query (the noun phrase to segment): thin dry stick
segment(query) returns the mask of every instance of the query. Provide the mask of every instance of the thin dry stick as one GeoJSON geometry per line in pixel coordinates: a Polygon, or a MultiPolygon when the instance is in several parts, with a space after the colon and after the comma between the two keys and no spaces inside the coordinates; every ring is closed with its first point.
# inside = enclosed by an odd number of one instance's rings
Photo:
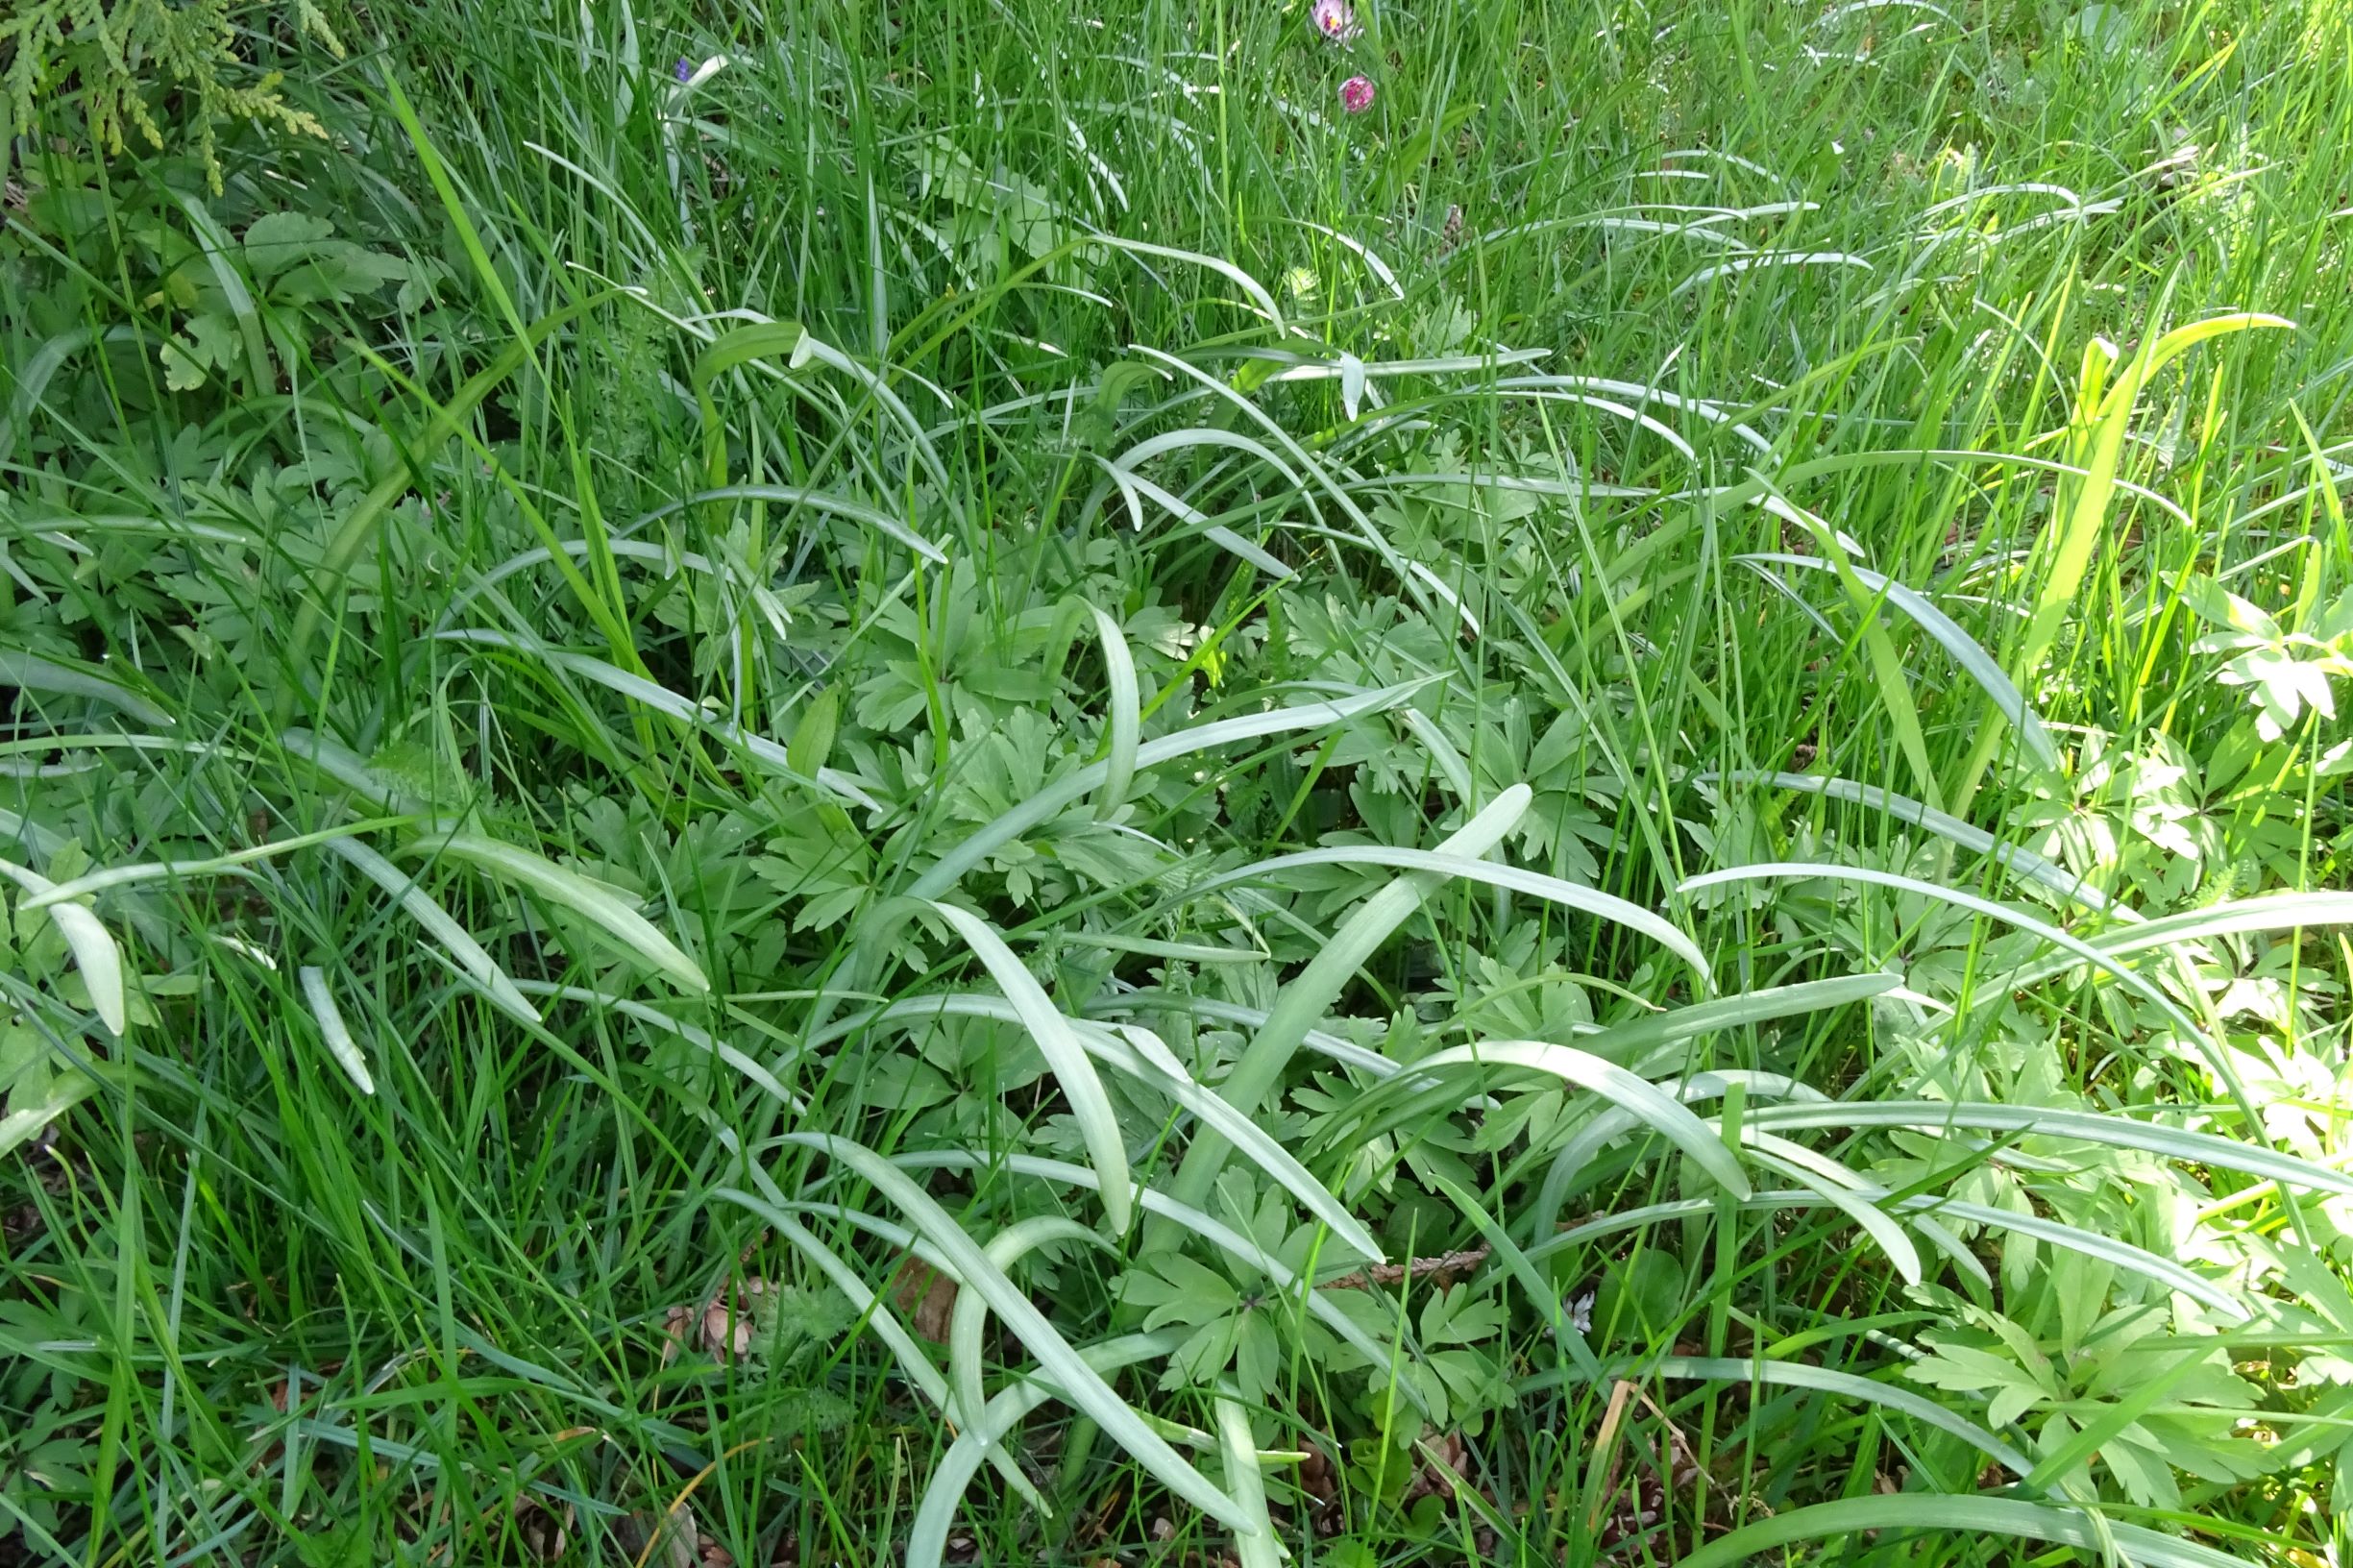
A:
{"type": "Polygon", "coordinates": [[[1438,1256],[1412,1259],[1403,1264],[1382,1264],[1321,1283],[1317,1288],[1326,1290],[1362,1288],[1368,1286],[1393,1286],[1409,1278],[1417,1280],[1433,1275],[1452,1275],[1467,1273],[1490,1257],[1491,1247],[1483,1245],[1438,1256]]]}
{"type": "Polygon", "coordinates": [[[1613,1384],[1609,1401],[1594,1440],[1594,1448],[1612,1453],[1606,1479],[1597,1498],[1587,1525],[1588,1533],[1598,1531],[1601,1526],[1602,1511],[1616,1489],[1624,1456],[1611,1448],[1612,1440],[1621,1422],[1630,1397],[1639,1392],[1638,1385],[1630,1380],[1620,1379],[1613,1384]]]}

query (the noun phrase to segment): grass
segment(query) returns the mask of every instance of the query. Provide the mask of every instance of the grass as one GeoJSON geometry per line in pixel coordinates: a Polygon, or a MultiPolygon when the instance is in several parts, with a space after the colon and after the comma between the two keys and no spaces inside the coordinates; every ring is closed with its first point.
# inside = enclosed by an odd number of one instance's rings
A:
{"type": "Polygon", "coordinates": [[[2344,178],[2353,103],[2343,5],[1361,6],[1345,48],[1295,8],[945,3],[925,8],[409,8],[332,15],[341,61],[257,12],[238,45],[330,138],[223,127],[219,193],[195,155],[81,146],[65,78],[49,124],[13,128],[0,252],[0,660],[11,1015],[0,1041],[0,1562],[1441,1561],[2336,1562],[2347,1536],[2346,867],[2344,675],[2353,672],[2344,178]]]}

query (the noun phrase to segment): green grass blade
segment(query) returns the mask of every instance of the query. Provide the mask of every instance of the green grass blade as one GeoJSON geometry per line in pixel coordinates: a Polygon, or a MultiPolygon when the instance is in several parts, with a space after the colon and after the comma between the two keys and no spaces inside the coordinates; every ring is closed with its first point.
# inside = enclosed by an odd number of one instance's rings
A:
{"type": "Polygon", "coordinates": [[[1883,597],[1921,626],[1990,698],[1998,711],[2017,728],[2038,764],[2049,770],[2060,767],[2060,753],[2047,727],[2013,680],[1988,651],[1923,594],[1881,574],[1852,563],[1779,552],[1763,552],[1733,557],[1744,564],[1790,566],[1851,576],[1869,595],[1883,597]]]}
{"type": "Polygon", "coordinates": [[[476,407],[529,358],[533,348],[567,324],[613,298],[618,291],[606,291],[555,310],[532,324],[444,403],[438,404],[421,434],[406,447],[392,471],[380,479],[342,520],[320,557],[316,588],[303,597],[285,648],[289,681],[282,692],[274,717],[282,728],[288,722],[306,668],[309,647],[332,596],[393,508],[423,478],[423,468],[475,412],[476,407]]]}

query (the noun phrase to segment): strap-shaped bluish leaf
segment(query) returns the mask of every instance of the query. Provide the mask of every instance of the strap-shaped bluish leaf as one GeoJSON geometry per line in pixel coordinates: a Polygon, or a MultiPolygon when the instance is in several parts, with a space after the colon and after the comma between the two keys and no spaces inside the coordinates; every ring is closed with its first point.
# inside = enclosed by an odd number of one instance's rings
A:
{"type": "Polygon", "coordinates": [[[1108,741],[1105,779],[1095,797],[1095,820],[1108,821],[1125,800],[1134,774],[1140,735],[1139,680],[1126,638],[1117,622],[1097,606],[1089,605],[1097,626],[1108,681],[1108,741]]]}
{"type": "MultiPolygon", "coordinates": [[[[1334,724],[1403,702],[1429,682],[1417,680],[1197,724],[1141,744],[1134,764],[1139,772],[1205,751],[1238,743],[1334,724]]],[[[935,899],[998,847],[1048,821],[1102,784],[1109,774],[1108,760],[1075,770],[968,835],[908,888],[910,896],[935,899]]]]}
{"type": "MultiPolygon", "coordinates": [[[[1302,498],[1310,497],[1311,488],[1324,494],[1356,529],[1356,536],[1371,549],[1409,592],[1419,582],[1429,586],[1435,600],[1478,634],[1458,595],[1423,563],[1409,562],[1340,483],[1327,463],[1309,452],[1288,429],[1227,381],[1183,357],[1141,344],[1135,350],[1139,357],[1165,367],[1177,376],[1194,381],[1213,397],[1228,404],[1237,415],[1258,426],[1288,457],[1289,465],[1311,483],[1298,487],[1302,498]],[[1424,568],[1418,576],[1413,569],[1417,563],[1424,568]]],[[[1425,540],[1424,550],[1434,548],[1425,540]]]]}
{"type": "Polygon", "coordinates": [[[2071,1546],[2097,1556],[2113,1547],[2141,1568],[2246,1568],[2242,1559],[2148,1528],[2092,1518],[2074,1507],[1980,1495],[1959,1496],[1913,1492],[1852,1498],[1803,1507],[1757,1520],[1712,1538],[1679,1559],[1681,1568],[1731,1568],[1767,1558],[1773,1548],[1804,1541],[1859,1540],[1871,1531],[1949,1531],[1964,1540],[1980,1542],[1999,1536],[2071,1546]]]}
{"type": "Polygon", "coordinates": [[[2353,1194],[2353,1176],[2317,1164],[2229,1139],[2102,1114],[2058,1108],[1976,1102],[1913,1100],[1811,1103],[1750,1106],[1744,1114],[1744,1124],[1776,1129],[1822,1127],[1848,1129],[1900,1127],[1932,1133],[1952,1130],[2035,1135],[2139,1150],[2187,1164],[2203,1165],[2317,1190],[2353,1194]]]}
{"type": "Polygon", "coordinates": [[[813,785],[851,804],[878,812],[883,806],[854,779],[839,770],[821,767],[804,777],[794,764],[789,747],[743,727],[653,681],[601,660],[488,629],[469,628],[440,634],[442,640],[502,648],[533,657],[554,669],[581,676],[686,725],[702,730],[775,775],[813,785]]]}
{"type": "MultiPolygon", "coordinates": [[[[753,1213],[820,1268],[891,1351],[903,1375],[944,1414],[952,1417],[947,1381],[885,1301],[870,1289],[853,1268],[798,1222],[764,1169],[752,1164],[748,1171],[762,1191],[756,1194],[726,1188],[713,1194],[753,1213]]],[[[1015,1494],[1033,1507],[1044,1509],[1046,1502],[1008,1452],[993,1448],[986,1457],[1015,1494]]],[[[934,1251],[923,1260],[960,1285],[952,1268],[934,1251]]],[[[715,1128],[720,1140],[733,1151],[741,1153],[729,1128],[715,1128]]]]}
{"type": "MultiPolygon", "coordinates": [[[[2180,1265],[2113,1237],[2040,1216],[1925,1193],[1889,1202],[1883,1188],[1864,1188],[1871,1198],[1918,1226],[1929,1216],[2022,1234],[2110,1262],[2186,1295],[2234,1318],[2244,1318],[2246,1310],[2218,1283],[2201,1278],[2180,1265]]],[[[1617,1210],[1562,1230],[1526,1250],[1528,1258],[1538,1259],[1599,1239],[1662,1223],[1703,1217],[1718,1211],[1721,1199],[1703,1197],[1673,1200],[1617,1210]]],[[[1818,1190],[1776,1189],[1755,1192],[1739,1206],[1752,1213],[1823,1206],[1827,1202],[1818,1190]]],[[[1752,1107],[1743,1128],[1756,1120],[1752,1107]]]]}
{"type": "MultiPolygon", "coordinates": [[[[1308,1313],[1370,1362],[1385,1365],[1392,1359],[1392,1349],[1372,1339],[1322,1291],[1307,1289],[1300,1275],[1244,1235],[1203,1211],[1148,1188],[1141,1189],[1140,1202],[1147,1213],[1203,1239],[1272,1281],[1279,1291],[1297,1293],[1308,1313]]],[[[892,1163],[907,1169],[945,1168],[969,1170],[1002,1168],[1039,1179],[1092,1188],[1095,1174],[1084,1165],[1029,1155],[983,1156],[956,1149],[895,1155],[892,1163]]],[[[1408,1381],[1397,1385],[1398,1395],[1427,1415],[1426,1403],[1414,1384],[1408,1381]]]]}
{"type": "MultiPolygon", "coordinates": [[[[2252,1317],[2248,1308],[2218,1284],[2196,1275],[2179,1263],[2098,1231],[2035,1214],[1924,1194],[1893,1203],[1896,1212],[1916,1217],[1930,1214],[1949,1220],[2013,1232],[2107,1262],[2196,1300],[2234,1321],[2246,1322],[2252,1317]]],[[[1886,1201],[1883,1190],[1875,1201],[1886,1201]]]]}
{"type": "MultiPolygon", "coordinates": [[[[1656,1377],[1672,1380],[1754,1384],[1829,1393],[1850,1401],[1892,1410],[1954,1436],[2021,1477],[2030,1472],[2033,1462],[1999,1435],[1900,1385],[1830,1367],[1782,1360],[1672,1356],[1621,1364],[1608,1369],[1610,1375],[1632,1378],[1656,1377]]],[[[1553,1370],[1517,1384],[1522,1392],[1533,1392],[1560,1382],[1560,1373],[1553,1370]]]]}
{"type": "MultiPolygon", "coordinates": [[[[2042,767],[2055,770],[2060,764],[2060,751],[2041,719],[1999,665],[1967,631],[1922,594],[1876,572],[1851,562],[1843,567],[1869,592],[1882,596],[1924,629],[1986,693],[1998,710],[2020,731],[2021,738],[2042,767]]],[[[1833,562],[1820,557],[1779,552],[1760,552],[1734,556],[1737,561],[1759,569],[1768,564],[1828,572],[1839,570],[1833,562]]]]}
{"type": "Polygon", "coordinates": [[[52,884],[29,894],[19,907],[35,910],[119,887],[217,874],[272,859],[296,850],[329,843],[340,837],[385,827],[404,825],[401,819],[383,819],[313,831],[214,856],[154,862],[122,863],[91,870],[64,883],[52,884]]]}
{"type": "MultiPolygon", "coordinates": [[[[1554,1157],[1530,1215],[1526,1233],[1532,1246],[1552,1237],[1557,1214],[1576,1178],[1602,1148],[1641,1123],[1632,1111],[1612,1105],[1579,1127],[1554,1157]]],[[[1736,1083],[1747,1097],[1823,1099],[1819,1092],[1783,1075],[1723,1068],[1655,1086],[1684,1103],[1723,1095],[1736,1083]]]]}
{"type": "MultiPolygon", "coordinates": [[[[1091,1003],[1091,1012],[1112,1014],[1171,1012],[1220,1022],[1238,1023],[1255,1031],[1264,1025],[1268,1011],[1239,1003],[1150,988],[1099,996],[1091,1003]]],[[[1302,1035],[1302,1045],[1375,1079],[1392,1076],[1404,1069],[1379,1053],[1324,1030],[1311,1028],[1302,1035]]]]}
{"type": "Polygon", "coordinates": [[[1845,1213],[1881,1249],[1906,1286],[1918,1286],[1924,1275],[1917,1249],[1899,1223],[1857,1190],[1867,1185],[1841,1164],[1819,1152],[1745,1124],[1741,1129],[1744,1145],[1757,1162],[1802,1184],[1819,1199],[1845,1213]]]}
{"type": "MultiPolygon", "coordinates": [[[[93,1007],[104,1025],[119,1039],[128,1027],[127,996],[120,950],[103,922],[86,905],[62,900],[47,903],[46,914],[67,943],[93,1007]]],[[[14,862],[0,860],[0,873],[18,883],[33,898],[57,894],[60,885],[14,862]]]]}
{"type": "MultiPolygon", "coordinates": [[[[1336,1240],[1370,1262],[1386,1261],[1377,1241],[1345,1206],[1269,1133],[1193,1079],[1156,1036],[1136,1026],[1066,1018],[1083,1047],[1099,1062],[1171,1098],[1273,1179],[1332,1231],[1336,1240]]],[[[946,993],[911,997],[829,1027],[827,1038],[870,1024],[961,1016],[1021,1022],[1017,1009],[1005,997],[972,993],[946,993]]]]}
{"type": "Polygon", "coordinates": [[[1237,1542],[1241,1568],[1279,1568],[1283,1556],[1267,1508],[1263,1480],[1246,1408],[1234,1398],[1220,1397],[1214,1402],[1219,1442],[1228,1490],[1263,1524],[1262,1530],[1237,1542]]]}
{"type": "Polygon", "coordinates": [[[43,1091],[28,1099],[26,1084],[19,1079],[7,1103],[10,1109],[0,1116],[0,1158],[4,1158],[101,1088],[98,1080],[83,1072],[71,1071],[50,1077],[43,1091]]]}
{"type": "MultiPolygon", "coordinates": [[[[1258,1114],[1306,1036],[1363,965],[1443,880],[1457,859],[1475,865],[1517,824],[1533,796],[1524,782],[1506,790],[1443,841],[1439,852],[1447,858],[1448,871],[1418,870],[1395,878],[1356,908],[1306,968],[1284,987],[1262,1028],[1253,1037],[1218,1090],[1222,1097],[1244,1116],[1258,1114]]],[[[1196,1208],[1204,1204],[1226,1156],[1223,1140],[1205,1136],[1188,1150],[1174,1186],[1176,1198],[1196,1208]]]]}
{"type": "MultiPolygon", "coordinates": [[[[2083,938],[2085,944],[2111,959],[2153,947],[2173,948],[2214,937],[2353,924],[2353,893],[2331,890],[2285,892],[2219,903],[2094,933],[2083,938]]],[[[2043,960],[2022,968],[2010,981],[2016,986],[2030,985],[2074,968],[2083,960],[2067,956],[2043,960]]]]}
{"type": "Polygon", "coordinates": [[[416,880],[370,846],[355,838],[339,837],[327,841],[326,846],[391,894],[405,913],[445,947],[462,969],[479,983],[495,1003],[526,1023],[539,1023],[540,1016],[495,960],[416,880]]]}
{"type": "Polygon", "coordinates": [[[364,1054],[350,1030],[319,966],[303,966],[297,970],[300,986],[321,1032],[322,1040],[330,1054],[363,1096],[375,1094],[375,1086],[364,1054]]]}
{"type": "MultiPolygon", "coordinates": [[[[955,1396],[954,1419],[966,1426],[977,1426],[985,1420],[987,1401],[982,1373],[983,1340],[988,1310],[986,1297],[974,1290],[960,1290],[952,1311],[948,1336],[951,1386],[955,1396]]],[[[992,1237],[983,1248],[984,1254],[998,1270],[1006,1270],[1025,1253],[1054,1241],[1074,1241],[1106,1247],[1103,1237],[1081,1223],[1059,1215],[1040,1214],[1017,1220],[992,1237]]]]}
{"type": "Polygon", "coordinates": [[[503,879],[518,883],[569,909],[604,932],[613,942],[691,992],[708,993],[711,985],[698,965],[632,907],[620,892],[517,845],[477,834],[453,834],[410,846],[412,852],[435,852],[470,863],[503,879]]]}
{"type": "Polygon", "coordinates": [[[1139,532],[1146,527],[1142,503],[1148,498],[1214,543],[1272,577],[1284,579],[1297,576],[1290,567],[1233,530],[1213,522],[1180,497],[1143,477],[1116,468],[1101,457],[1095,459],[1120,493],[1139,532]]]}
{"type": "Polygon", "coordinates": [[[767,1066],[699,1026],[632,998],[616,995],[585,988],[542,981],[521,981],[516,985],[532,994],[604,1008],[662,1030],[713,1056],[782,1104],[797,1111],[806,1111],[806,1103],[787,1088],[767,1066]]]}
{"type": "MultiPolygon", "coordinates": [[[[1007,1388],[991,1400],[977,1420],[967,1422],[935,1467],[918,1506],[907,1551],[907,1568],[941,1568],[955,1511],[986,1455],[1002,1452],[1001,1443],[1037,1407],[1065,1395],[1057,1384],[1033,1377],[1007,1388]]],[[[1147,1334],[1129,1335],[1080,1348],[1077,1354],[1095,1371],[1106,1374],[1135,1363],[1161,1359],[1177,1349],[1190,1329],[1182,1326],[1147,1334]]]]}
{"type": "Polygon", "coordinates": [[[1719,775],[1727,785],[1767,784],[1778,788],[1813,794],[1875,810],[1922,827],[1956,845],[1991,858],[2012,873],[2084,905],[2127,917],[2132,914],[2084,878],[2016,845],[2002,843],[1984,830],[1916,800],[1882,788],[1837,777],[1781,772],[1737,771],[1719,775]]]}
{"type": "Polygon", "coordinates": [[[79,665],[70,665],[20,649],[0,649],[0,685],[110,703],[141,723],[157,728],[171,727],[175,720],[151,700],[118,681],[79,665]]]}
{"type": "Polygon", "coordinates": [[[934,564],[945,564],[947,558],[940,547],[887,512],[865,502],[809,487],[777,484],[735,483],[697,491],[662,504],[633,520],[632,527],[642,527],[676,512],[725,501],[751,500],[780,503],[788,507],[806,509],[872,527],[934,564]]]}
{"type": "Polygon", "coordinates": [[[1157,1037],[1136,1025],[1079,1025],[1080,1038],[1098,1057],[1164,1091],[1197,1117],[1204,1127],[1222,1138],[1272,1178],[1333,1232],[1335,1239],[1354,1254],[1377,1263],[1386,1260],[1378,1242],[1356,1216],[1267,1131],[1217,1094],[1195,1082],[1157,1037]]]}
{"type": "Polygon", "coordinates": [[[1725,869],[1687,878],[1679,887],[1685,893],[1730,882],[1782,878],[1861,882],[1952,905],[2023,930],[2115,976],[2124,986],[2158,1008],[2177,1029],[2210,1052],[2209,1066],[2242,1103],[2251,1108],[2220,1043],[2197,1024],[2155,984],[2086,942],[2023,911],[1967,892],[1875,868],[1812,863],[1771,863],[1725,869]]]}
{"type": "Polygon", "coordinates": [[[1330,846],[1272,857],[1209,878],[1187,889],[1190,897],[1238,883],[1276,880],[1287,870],[1318,865],[1363,866],[1435,873],[1439,876],[1481,883],[1537,897],[1626,925],[1667,947],[1707,981],[1712,975],[1704,955],[1687,936],[1661,917],[1630,901],[1550,875],[1446,850],[1427,850],[1373,845],[1330,846]]]}
{"type": "Polygon", "coordinates": [[[1735,1195],[1746,1196],[1751,1188],[1737,1158],[1711,1127],[1684,1106],[1679,1098],[1623,1067],[1581,1049],[1541,1041],[1501,1041],[1443,1049],[1412,1063],[1415,1073],[1438,1073],[1450,1068],[1498,1068],[1544,1074],[1597,1093],[1629,1115],[1660,1134],[1735,1195]]]}
{"type": "Polygon", "coordinates": [[[1100,1188],[1107,1219],[1114,1234],[1123,1234],[1131,1223],[1133,1184],[1125,1148],[1112,1103],[1073,1026],[993,929],[971,913],[937,901],[929,907],[950,925],[980,959],[1014,1009],[1059,1085],[1102,1185],[1100,1188]]]}
{"type": "Polygon", "coordinates": [[[1264,1526],[1181,1456],[1083,1360],[1023,1292],[996,1268],[938,1203],[892,1163],[856,1142],[819,1133],[792,1132],[782,1138],[846,1164],[902,1213],[958,1271],[965,1288],[979,1291],[1009,1330],[1066,1391],[1070,1402],[1096,1422],[1100,1429],[1172,1492],[1244,1535],[1264,1526]]]}

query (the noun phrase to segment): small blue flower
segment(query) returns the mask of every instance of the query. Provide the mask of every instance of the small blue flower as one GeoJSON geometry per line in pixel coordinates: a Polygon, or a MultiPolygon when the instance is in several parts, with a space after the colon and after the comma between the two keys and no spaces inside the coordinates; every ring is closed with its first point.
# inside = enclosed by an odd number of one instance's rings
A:
{"type": "Polygon", "coordinates": [[[695,73],[695,63],[686,57],[679,57],[676,61],[674,70],[675,78],[680,84],[689,81],[695,73]]]}

